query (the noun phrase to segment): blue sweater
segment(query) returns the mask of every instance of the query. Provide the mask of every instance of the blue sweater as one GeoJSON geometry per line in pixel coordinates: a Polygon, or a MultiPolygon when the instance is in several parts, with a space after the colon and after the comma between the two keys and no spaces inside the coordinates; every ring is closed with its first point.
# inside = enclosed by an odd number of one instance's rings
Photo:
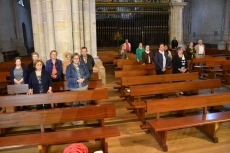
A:
{"type": "MultiPolygon", "coordinates": [[[[11,85],[14,85],[15,84],[14,80],[15,76],[14,75],[14,71],[15,67],[13,67],[10,71],[10,75],[11,85]]],[[[25,85],[27,82],[27,75],[26,68],[24,66],[20,66],[22,67],[23,74],[23,78],[25,85]]]]}
{"type": "Polygon", "coordinates": [[[66,78],[68,82],[68,87],[71,88],[79,88],[79,83],[77,82],[78,78],[84,78],[84,82],[82,83],[82,87],[86,86],[87,84],[88,86],[88,79],[90,74],[87,67],[84,63],[80,63],[79,67],[80,75],[82,76],[78,76],[78,74],[72,62],[71,64],[67,66],[66,71],[66,78]]]}
{"type": "MultiPolygon", "coordinates": [[[[55,62],[57,73],[57,79],[59,79],[62,75],[62,61],[58,59],[56,59],[56,64],[55,62]]],[[[49,72],[51,76],[53,65],[52,60],[51,59],[46,62],[45,70],[49,72]]]]}

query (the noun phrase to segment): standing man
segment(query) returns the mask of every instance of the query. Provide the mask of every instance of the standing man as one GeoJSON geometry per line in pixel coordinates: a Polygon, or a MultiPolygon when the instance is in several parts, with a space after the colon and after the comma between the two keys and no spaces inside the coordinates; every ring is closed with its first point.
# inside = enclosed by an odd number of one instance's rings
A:
{"type": "Polygon", "coordinates": [[[154,59],[155,63],[155,68],[157,76],[158,75],[165,74],[166,70],[167,67],[169,62],[168,58],[168,54],[164,51],[164,45],[162,42],[159,46],[159,51],[155,53],[155,61],[154,59]]]}
{"type": "Polygon", "coordinates": [[[177,42],[176,37],[174,37],[171,43],[171,46],[174,51],[178,46],[178,40],[177,42]]]}
{"type": "Polygon", "coordinates": [[[125,45],[125,50],[126,48],[127,53],[131,53],[131,45],[128,41],[128,39],[126,39],[124,44],[122,45],[125,45]]]}
{"type": "Polygon", "coordinates": [[[147,64],[151,64],[155,61],[154,60],[153,57],[154,59],[153,52],[150,51],[150,49],[149,45],[146,45],[145,50],[142,54],[142,59],[143,65],[147,64]]]}
{"type": "Polygon", "coordinates": [[[80,58],[81,60],[80,61],[86,64],[87,67],[90,74],[89,79],[92,80],[93,78],[93,68],[95,64],[93,57],[89,54],[88,55],[88,51],[86,47],[82,47],[81,50],[81,54],[80,58]]]}
{"type": "Polygon", "coordinates": [[[203,58],[205,55],[205,47],[202,41],[203,40],[198,40],[198,43],[195,47],[195,52],[196,50],[195,57],[198,58],[203,58]]]}

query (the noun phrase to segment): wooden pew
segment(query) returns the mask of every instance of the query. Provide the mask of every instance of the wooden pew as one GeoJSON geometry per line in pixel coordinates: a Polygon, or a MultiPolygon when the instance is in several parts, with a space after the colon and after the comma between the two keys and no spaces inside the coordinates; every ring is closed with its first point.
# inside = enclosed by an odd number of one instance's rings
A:
{"type": "MultiPolygon", "coordinates": [[[[221,105],[230,104],[230,93],[223,93],[219,94],[205,95],[192,96],[190,97],[174,98],[150,101],[146,101],[145,103],[147,107],[147,114],[156,114],[156,120],[150,121],[147,122],[148,126],[147,126],[151,133],[155,138],[164,151],[168,151],[168,147],[166,143],[167,137],[167,131],[184,128],[192,127],[196,127],[214,142],[218,144],[217,130],[218,132],[219,123],[222,122],[230,121],[230,112],[225,112],[213,113],[207,114],[207,107],[212,106],[216,106],[221,105]],[[203,109],[203,115],[188,116],[184,117],[167,119],[160,119],[160,113],[172,111],[184,110],[191,109],[195,108],[203,109]]],[[[141,126],[142,129],[147,127],[141,126]]]]}
{"type": "Polygon", "coordinates": [[[120,136],[120,134],[116,126],[104,126],[104,119],[116,116],[115,106],[112,104],[106,104],[104,105],[92,106],[80,107],[76,107],[57,109],[53,109],[38,111],[21,112],[0,114],[0,128],[8,128],[28,126],[32,126],[36,125],[40,126],[41,133],[19,135],[0,137],[0,150],[22,147],[35,146],[37,145],[40,153],[46,153],[49,145],[83,141],[95,139],[94,140],[100,139],[101,143],[102,149],[105,153],[108,153],[108,145],[104,138],[120,136]],[[46,124],[52,124],[68,122],[75,121],[81,121],[84,120],[100,120],[101,127],[93,128],[86,128],[56,131],[46,133],[44,126],[46,124]]]}
{"type": "MultiPolygon", "coordinates": [[[[221,87],[221,83],[220,79],[215,79],[211,80],[202,80],[183,82],[169,83],[159,84],[141,85],[134,86],[130,86],[130,97],[138,97],[138,101],[141,101],[141,96],[152,95],[165,93],[169,93],[173,92],[175,93],[179,93],[181,91],[201,90],[204,89],[210,89],[212,94],[214,92],[214,88],[219,88],[221,87]]],[[[176,94],[178,95],[180,94],[176,94]]]]}
{"type": "Polygon", "coordinates": [[[194,64],[201,63],[207,63],[205,62],[209,60],[216,61],[225,61],[226,59],[226,57],[206,57],[202,58],[193,58],[191,62],[194,64]]]}
{"type": "MultiPolygon", "coordinates": [[[[115,78],[128,77],[129,75],[129,77],[133,76],[131,77],[138,76],[153,75],[157,74],[155,72],[155,70],[135,70],[133,71],[114,71],[115,73],[115,78]]],[[[121,88],[121,81],[119,81],[115,83],[119,86],[115,86],[114,89],[116,89],[120,90],[121,88]]]]}
{"type": "MultiPolygon", "coordinates": [[[[27,93],[29,89],[28,84],[22,84],[18,85],[7,85],[7,90],[8,94],[16,94],[27,93]]],[[[65,91],[69,91],[68,85],[66,81],[62,81],[64,82],[53,82],[52,90],[55,92],[65,91]]],[[[89,82],[88,89],[94,89],[102,87],[102,80],[90,80],[89,82]]]]}
{"type": "Polygon", "coordinates": [[[216,74],[221,73],[223,73],[224,76],[224,72],[225,74],[227,70],[228,72],[227,67],[226,65],[230,65],[230,61],[228,60],[217,60],[219,61],[213,60],[207,60],[205,64],[205,66],[207,69],[203,70],[208,72],[208,76],[205,76],[210,79],[214,79],[216,76],[216,74]]]}
{"type": "Polygon", "coordinates": [[[214,91],[214,88],[220,88],[221,86],[221,80],[217,79],[212,79],[214,80],[202,80],[196,81],[182,82],[170,83],[158,84],[144,85],[130,86],[130,97],[127,98],[127,102],[131,105],[126,108],[129,110],[135,110],[135,113],[142,123],[144,123],[146,122],[145,117],[145,113],[144,108],[145,110],[146,106],[141,100],[142,95],[143,96],[147,96],[159,94],[172,93],[176,93],[176,96],[179,97],[179,92],[182,91],[200,90],[205,89],[211,89],[211,93],[215,92],[214,91]],[[134,97],[138,97],[138,98],[137,102],[134,101],[134,97]]]}
{"type": "Polygon", "coordinates": [[[7,85],[7,92],[9,95],[20,94],[26,94],[27,93],[29,89],[28,84],[21,84],[19,85],[7,85]]]}
{"type": "Polygon", "coordinates": [[[0,95],[4,95],[4,91],[8,83],[7,79],[5,75],[0,75],[0,95]]]}
{"type": "Polygon", "coordinates": [[[129,59],[118,59],[117,62],[116,66],[117,64],[117,68],[121,69],[124,65],[141,65],[142,63],[135,61],[137,60],[129,59]]]}
{"type": "Polygon", "coordinates": [[[199,76],[197,72],[192,72],[194,73],[188,73],[176,74],[158,75],[150,75],[144,76],[126,77],[122,77],[121,80],[121,86],[123,87],[121,91],[122,96],[129,96],[129,93],[125,91],[125,87],[128,87],[136,85],[144,85],[148,84],[163,83],[167,83],[177,81],[184,81],[199,80],[199,76]]]}
{"type": "MultiPolygon", "coordinates": [[[[69,91],[68,84],[68,82],[67,81],[64,81],[60,82],[53,82],[52,86],[52,90],[55,92],[65,91],[69,91]]],[[[103,84],[102,85],[102,81],[101,79],[99,80],[89,80],[88,89],[90,90],[98,88],[101,88],[103,84]]]]}
{"type": "Polygon", "coordinates": [[[16,95],[4,96],[0,96],[0,107],[8,107],[33,105],[42,104],[48,104],[61,103],[79,101],[90,101],[95,100],[99,105],[99,101],[103,99],[107,99],[108,97],[108,89],[97,89],[93,90],[89,90],[79,91],[73,92],[75,91],[69,92],[58,92],[50,94],[42,94],[24,95],[20,95],[14,96],[16,95]]]}
{"type": "Polygon", "coordinates": [[[151,70],[155,69],[155,64],[148,64],[144,65],[124,65],[122,68],[123,71],[140,70],[151,70]]]}
{"type": "Polygon", "coordinates": [[[155,70],[134,70],[132,71],[114,71],[115,73],[115,78],[127,77],[130,76],[130,77],[135,76],[139,76],[150,75],[154,75],[155,74],[155,70]]]}

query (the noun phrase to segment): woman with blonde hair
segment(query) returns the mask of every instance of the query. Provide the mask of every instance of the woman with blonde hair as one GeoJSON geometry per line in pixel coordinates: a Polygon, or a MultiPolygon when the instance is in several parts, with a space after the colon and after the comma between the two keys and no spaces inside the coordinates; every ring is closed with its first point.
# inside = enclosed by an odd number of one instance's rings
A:
{"type": "Polygon", "coordinates": [[[65,78],[66,73],[66,69],[69,64],[71,64],[71,53],[69,52],[64,52],[63,56],[64,56],[63,60],[64,59],[62,63],[64,78],[64,80],[66,80],[66,76],[65,78]]]}
{"type": "Polygon", "coordinates": [[[118,53],[119,60],[120,59],[128,59],[128,55],[126,50],[125,49],[125,45],[121,45],[120,47],[121,47],[118,53]]]}

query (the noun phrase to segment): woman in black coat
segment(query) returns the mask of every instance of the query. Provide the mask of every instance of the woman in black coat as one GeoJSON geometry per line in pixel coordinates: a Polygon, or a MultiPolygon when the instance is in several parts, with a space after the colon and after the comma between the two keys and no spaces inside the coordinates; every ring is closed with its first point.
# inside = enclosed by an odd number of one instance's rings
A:
{"type": "Polygon", "coordinates": [[[188,71],[188,65],[186,56],[184,56],[183,52],[183,48],[181,47],[177,47],[177,50],[176,48],[177,53],[173,58],[172,62],[173,66],[173,73],[187,73],[188,71]]]}
{"type": "MultiPolygon", "coordinates": [[[[52,93],[52,79],[50,73],[45,70],[42,69],[42,68],[44,64],[41,60],[36,60],[34,63],[35,71],[31,73],[28,84],[29,86],[29,90],[27,94],[29,95],[34,94],[52,93]]],[[[43,108],[47,109],[51,108],[51,104],[38,104],[40,105],[36,105],[36,107],[38,110],[43,108]]]]}

